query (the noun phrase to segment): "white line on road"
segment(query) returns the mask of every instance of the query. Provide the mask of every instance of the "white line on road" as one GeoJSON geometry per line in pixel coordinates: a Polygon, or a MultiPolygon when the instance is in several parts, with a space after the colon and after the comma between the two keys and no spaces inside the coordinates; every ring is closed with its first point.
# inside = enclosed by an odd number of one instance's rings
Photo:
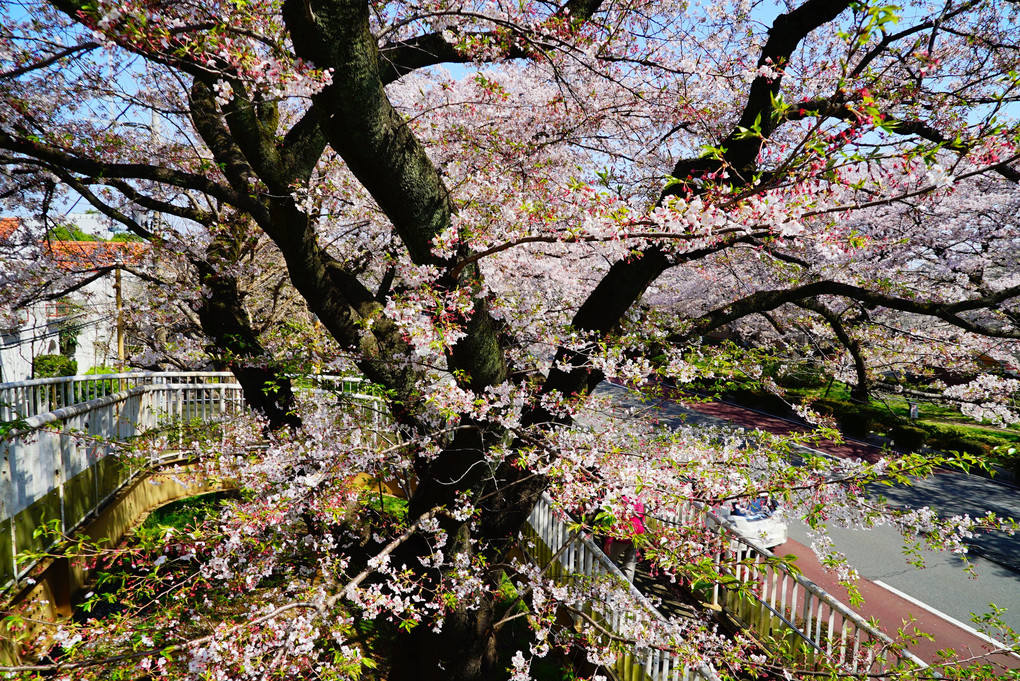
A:
{"type": "Polygon", "coordinates": [[[869,580],[873,583],[904,599],[930,613],[944,620],[986,642],[1000,649],[999,651],[1020,659],[1020,655],[1013,651],[1003,642],[990,637],[968,625],[899,590],[879,580],[869,580]]]}

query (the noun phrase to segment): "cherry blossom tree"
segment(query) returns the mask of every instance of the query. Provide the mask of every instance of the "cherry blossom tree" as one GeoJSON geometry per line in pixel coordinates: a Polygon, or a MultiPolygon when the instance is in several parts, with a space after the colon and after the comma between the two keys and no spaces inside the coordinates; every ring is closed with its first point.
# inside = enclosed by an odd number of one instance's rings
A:
{"type": "MultiPolygon", "coordinates": [[[[218,300],[238,311],[235,291],[216,289],[241,261],[221,256],[256,229],[274,242],[293,285],[348,361],[381,390],[401,440],[384,447],[340,409],[303,412],[304,434],[277,440],[257,465],[228,449],[224,465],[254,494],[229,511],[218,546],[202,548],[202,581],[249,589],[278,573],[293,574],[297,553],[315,579],[297,580],[291,604],[252,615],[249,629],[225,626],[181,644],[169,622],[140,645],[183,654],[189,673],[234,678],[324,667],[352,676],[369,654],[355,643],[354,622],[390,622],[389,678],[486,678],[499,666],[496,641],[512,617],[492,597],[505,570],[516,575],[538,637],[512,664],[519,673],[551,647],[592,644],[592,628],[571,639],[551,626],[557,609],[580,598],[511,558],[525,519],[543,491],[577,517],[626,516],[628,500],[640,495],[650,509],[776,492],[821,532],[820,508],[835,508],[841,523],[919,525],[918,516],[876,507],[840,483],[931,470],[917,459],[796,469],[786,464],[782,447],[755,449],[688,431],[665,435],[641,422],[597,427],[604,404],[591,394],[604,379],[689,381],[706,371],[697,358],[702,336],[732,324],[811,327],[847,350],[832,360],[866,395],[870,364],[895,357],[969,357],[980,347],[1011,355],[1018,337],[1013,232],[1017,150],[1017,5],[974,0],[892,6],[847,0],[708,4],[634,0],[455,4],[298,0],[206,3],[56,0],[4,5],[0,125],[5,200],[42,212],[57,192],[76,194],[135,233],[147,234],[139,209],[204,233],[203,276],[218,300]],[[407,481],[407,518],[387,526],[358,521],[356,471],[407,481]],[[234,226],[243,239],[216,245],[234,226]]],[[[675,623],[654,640],[738,668],[744,650],[675,623]]],[[[648,556],[664,569],[690,575],[703,527],[667,531],[648,556]]],[[[997,526],[995,518],[933,527],[927,537],[954,546],[975,526],[997,526]]],[[[205,311],[223,325],[221,344],[240,336],[214,304],[205,311]]],[[[1011,386],[975,386],[985,400],[1011,386]]]]}

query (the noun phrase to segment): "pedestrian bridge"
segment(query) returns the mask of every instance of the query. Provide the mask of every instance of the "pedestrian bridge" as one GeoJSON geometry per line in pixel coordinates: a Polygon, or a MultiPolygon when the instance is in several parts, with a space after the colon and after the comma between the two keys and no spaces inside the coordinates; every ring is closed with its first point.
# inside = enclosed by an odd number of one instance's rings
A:
{"type": "MultiPolygon", "coordinates": [[[[147,511],[174,499],[220,488],[216,481],[203,480],[190,484],[165,476],[159,485],[148,484],[170,461],[155,456],[124,458],[115,455],[118,443],[152,430],[199,419],[227,423],[244,408],[240,387],[229,372],[137,372],[47,379],[0,384],[0,578],[8,601],[30,604],[31,618],[53,622],[69,615],[75,592],[88,577],[68,560],[49,559],[44,565],[24,558],[42,552],[60,550],[54,534],[35,531],[46,522],[66,537],[80,531],[116,543],[147,511]]],[[[702,589],[703,604],[754,636],[765,653],[783,651],[801,666],[835,666],[847,673],[879,675],[904,666],[925,667],[922,661],[895,646],[887,635],[807,579],[783,568],[770,552],[724,532],[712,557],[724,581],[702,589]],[[736,551],[745,559],[730,568],[736,551]]],[[[544,496],[534,508],[524,532],[531,558],[564,582],[583,576],[627,581],[618,568],[585,533],[570,530],[564,513],[544,496]]],[[[689,681],[718,678],[711,666],[692,667],[674,652],[652,648],[639,642],[625,647],[609,670],[622,681],[689,681]]],[[[608,631],[625,636],[635,615],[592,602],[580,605],[575,616],[591,619],[608,631]]],[[[378,420],[379,399],[359,392],[359,378],[331,378],[331,382],[378,420]]],[[[653,619],[683,616],[664,598],[657,606],[631,583],[627,585],[636,601],[653,619]]],[[[652,523],[704,523],[704,511],[689,505],[654,519],[652,523]]],[[[0,648],[0,656],[13,664],[23,660],[19,646],[7,639],[0,648]]]]}

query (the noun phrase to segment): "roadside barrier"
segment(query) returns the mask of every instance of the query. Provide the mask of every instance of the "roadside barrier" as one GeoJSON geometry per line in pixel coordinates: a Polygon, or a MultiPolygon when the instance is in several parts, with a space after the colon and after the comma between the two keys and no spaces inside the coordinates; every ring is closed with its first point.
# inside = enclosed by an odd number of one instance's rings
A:
{"type": "Polygon", "coordinates": [[[658,513],[655,521],[677,525],[706,522],[706,516],[711,518],[710,524],[722,529],[712,551],[714,565],[718,573],[727,577],[730,584],[714,583],[706,592],[708,604],[724,611],[743,627],[753,632],[766,647],[781,649],[788,655],[810,666],[824,664],[855,674],[885,672],[902,666],[928,668],[927,664],[894,642],[890,637],[812,581],[788,570],[774,553],[737,534],[731,522],[697,505],[688,504],[672,513],[658,513]]]}

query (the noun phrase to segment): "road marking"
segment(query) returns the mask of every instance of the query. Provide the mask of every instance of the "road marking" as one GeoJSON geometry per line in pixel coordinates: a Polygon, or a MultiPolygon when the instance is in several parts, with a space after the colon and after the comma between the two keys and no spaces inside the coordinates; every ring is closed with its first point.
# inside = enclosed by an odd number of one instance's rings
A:
{"type": "Polygon", "coordinates": [[[1001,649],[995,652],[1005,653],[1020,660],[1020,655],[1013,651],[1004,643],[985,634],[962,622],[901,591],[879,580],[869,580],[873,583],[881,587],[936,616],[988,643],[1001,649]]]}

